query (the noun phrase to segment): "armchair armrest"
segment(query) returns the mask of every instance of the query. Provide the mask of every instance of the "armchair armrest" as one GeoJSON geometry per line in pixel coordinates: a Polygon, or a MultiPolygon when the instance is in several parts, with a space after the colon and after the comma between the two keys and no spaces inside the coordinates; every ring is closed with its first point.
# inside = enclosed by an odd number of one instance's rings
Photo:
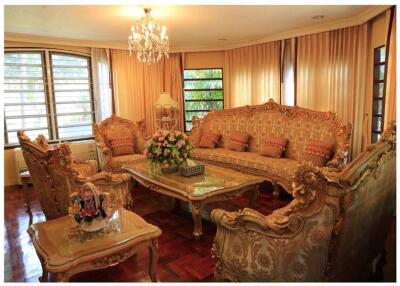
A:
{"type": "Polygon", "coordinates": [[[104,142],[96,142],[96,146],[99,162],[101,171],[102,170],[103,171],[112,169],[111,165],[112,159],[112,153],[111,149],[106,146],[104,142]]]}
{"type": "Polygon", "coordinates": [[[73,162],[72,163],[73,169],[79,173],[79,175],[86,177],[92,176],[98,172],[98,164],[96,160],[94,160],[82,161],[76,158],[73,158],[73,162]]]}
{"type": "Polygon", "coordinates": [[[109,193],[114,205],[118,207],[131,208],[133,204],[133,200],[131,195],[131,191],[133,186],[132,176],[128,173],[121,173],[115,174],[108,172],[101,172],[89,177],[77,177],[78,187],[87,182],[93,183],[100,191],[109,193]]]}

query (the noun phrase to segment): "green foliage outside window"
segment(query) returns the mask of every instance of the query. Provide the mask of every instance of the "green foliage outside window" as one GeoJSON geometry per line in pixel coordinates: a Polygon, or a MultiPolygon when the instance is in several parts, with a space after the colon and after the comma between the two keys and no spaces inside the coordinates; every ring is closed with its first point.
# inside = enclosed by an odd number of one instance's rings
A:
{"type": "Polygon", "coordinates": [[[223,72],[221,68],[214,69],[200,69],[184,70],[184,88],[185,110],[185,130],[190,131],[192,127],[192,123],[191,121],[193,116],[202,117],[207,114],[210,110],[217,109],[223,109],[223,72]]]}

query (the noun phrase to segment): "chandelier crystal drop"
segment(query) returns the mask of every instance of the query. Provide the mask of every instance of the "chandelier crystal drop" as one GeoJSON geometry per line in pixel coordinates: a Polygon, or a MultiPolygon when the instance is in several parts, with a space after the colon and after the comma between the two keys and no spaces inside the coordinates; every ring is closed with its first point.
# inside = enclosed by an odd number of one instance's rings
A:
{"type": "Polygon", "coordinates": [[[150,15],[151,9],[145,7],[145,16],[140,19],[141,20],[131,26],[131,34],[128,39],[128,44],[129,52],[130,56],[132,52],[136,52],[137,61],[148,64],[154,63],[160,61],[163,55],[168,58],[169,46],[169,40],[167,35],[165,26],[160,27],[154,20],[150,15]]]}

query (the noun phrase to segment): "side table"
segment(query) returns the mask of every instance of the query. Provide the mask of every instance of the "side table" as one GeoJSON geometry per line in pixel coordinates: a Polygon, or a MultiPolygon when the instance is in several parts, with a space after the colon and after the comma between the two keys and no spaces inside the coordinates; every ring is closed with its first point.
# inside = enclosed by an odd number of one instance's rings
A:
{"type": "Polygon", "coordinates": [[[78,225],[71,216],[66,216],[36,224],[30,225],[28,231],[42,266],[43,274],[39,279],[42,283],[48,281],[48,274],[51,273],[55,282],[67,282],[72,275],[82,272],[110,267],[118,264],[133,256],[141,249],[147,248],[149,251],[149,276],[153,282],[157,282],[156,269],[158,258],[158,238],[161,234],[161,230],[157,227],[148,223],[133,212],[123,209],[117,209],[111,219],[109,224],[105,229],[98,232],[89,233],[81,231],[78,225]]]}
{"type": "Polygon", "coordinates": [[[31,209],[30,202],[29,194],[28,185],[31,181],[31,177],[29,171],[27,170],[20,173],[19,172],[19,177],[21,182],[22,188],[22,192],[25,200],[25,204],[26,212],[28,213],[29,217],[29,225],[32,224],[32,220],[33,220],[31,209]]]}

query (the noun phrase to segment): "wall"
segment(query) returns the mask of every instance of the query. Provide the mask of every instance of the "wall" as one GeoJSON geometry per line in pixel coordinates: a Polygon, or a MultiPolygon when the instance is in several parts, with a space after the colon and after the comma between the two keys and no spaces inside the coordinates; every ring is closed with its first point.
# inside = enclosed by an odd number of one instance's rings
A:
{"type": "Polygon", "coordinates": [[[199,68],[212,68],[216,67],[220,68],[224,68],[225,56],[225,52],[223,51],[216,51],[214,52],[202,52],[184,53],[184,68],[187,69],[194,68],[192,69],[199,68]]]}

